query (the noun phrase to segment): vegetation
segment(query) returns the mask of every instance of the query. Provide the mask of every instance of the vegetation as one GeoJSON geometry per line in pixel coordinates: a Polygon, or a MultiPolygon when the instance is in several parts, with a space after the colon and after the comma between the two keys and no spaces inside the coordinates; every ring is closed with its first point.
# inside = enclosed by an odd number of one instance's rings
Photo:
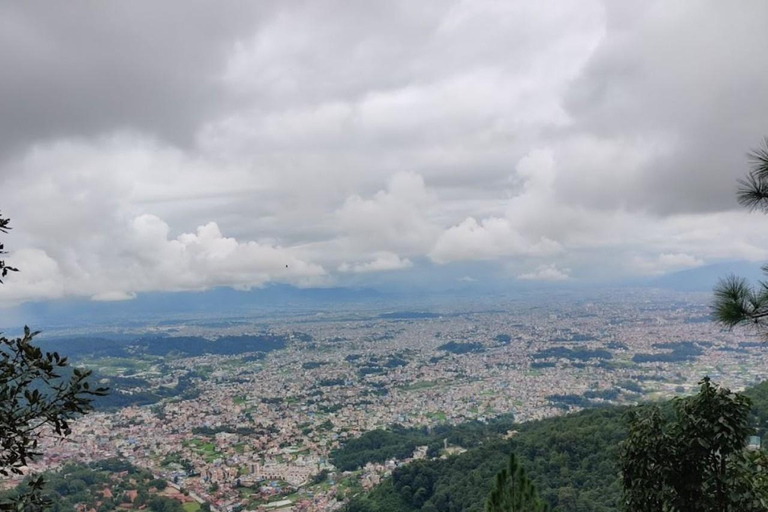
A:
{"type": "Polygon", "coordinates": [[[158,386],[153,389],[150,383],[143,379],[119,377],[103,377],[97,374],[93,374],[89,381],[102,381],[107,382],[112,391],[106,395],[96,397],[92,404],[95,410],[113,410],[129,406],[138,406],[154,404],[165,398],[172,398],[185,400],[197,397],[199,392],[189,376],[179,377],[177,385],[172,387],[164,386],[158,386]],[[141,388],[141,390],[124,391],[126,387],[141,388]]]}
{"type": "MultiPolygon", "coordinates": [[[[617,512],[622,504],[621,442],[628,438],[627,414],[632,411],[640,417],[648,414],[649,406],[628,407],[613,406],[515,425],[511,418],[501,418],[486,425],[476,422],[455,426],[441,426],[430,431],[422,438],[412,439],[412,429],[395,429],[388,431],[387,442],[378,448],[388,452],[385,458],[374,450],[370,452],[351,442],[333,453],[334,461],[358,459],[347,467],[351,469],[361,466],[374,455],[385,461],[403,441],[416,442],[421,445],[441,445],[444,439],[469,450],[459,455],[418,461],[396,468],[391,477],[367,494],[358,496],[351,502],[348,512],[422,511],[481,512],[494,485],[497,473],[508,465],[510,454],[514,453],[518,463],[525,468],[531,481],[539,491],[542,500],[555,510],[566,512],[617,512]],[[503,439],[509,430],[513,434],[509,440],[503,439]]],[[[768,381],[744,392],[751,401],[752,409],[748,416],[748,426],[761,433],[768,417],[768,381]]],[[[663,417],[674,417],[675,402],[662,404],[659,410],[663,417]]],[[[743,478],[734,492],[741,492],[745,490],[743,478]]],[[[753,479],[765,478],[759,473],[751,473],[753,479]]],[[[432,451],[428,456],[435,457],[439,452],[432,451]]],[[[747,454],[753,459],[761,454],[747,454]]]]}
{"type": "Polygon", "coordinates": [[[333,451],[331,455],[334,466],[343,471],[350,471],[355,470],[369,462],[383,462],[391,458],[404,458],[410,456],[418,445],[427,443],[429,436],[426,430],[396,428],[391,431],[377,430],[367,432],[360,437],[349,441],[344,447],[333,451]]]}
{"type": "Polygon", "coordinates": [[[732,393],[727,388],[717,388],[706,378],[701,381],[700,392],[695,396],[672,402],[675,417],[668,419],[658,407],[647,408],[639,413],[631,410],[629,434],[622,447],[621,462],[625,509],[634,512],[652,512],[668,510],[678,510],[691,512],[763,511],[768,508],[768,490],[765,463],[768,459],[763,453],[747,458],[745,450],[749,428],[750,400],[746,396],[732,393]]]}
{"type": "Polygon", "coordinates": [[[572,349],[564,347],[551,347],[553,348],[542,349],[536,352],[533,356],[534,359],[560,358],[572,360],[579,360],[584,361],[592,359],[612,359],[612,355],[609,351],[602,349],[588,350],[590,349],[572,349]]]}
{"type": "Polygon", "coordinates": [[[633,356],[634,363],[659,362],[681,362],[694,360],[704,352],[697,344],[690,342],[681,342],[678,343],[654,346],[661,348],[671,349],[671,352],[652,354],[638,353],[633,356]]]}
{"type": "MultiPolygon", "coordinates": [[[[731,328],[741,325],[751,325],[765,332],[768,319],[768,283],[762,281],[757,287],[753,287],[746,279],[730,275],[720,281],[715,289],[715,298],[713,309],[715,319],[724,326],[731,328]]],[[[739,189],[737,195],[739,203],[750,211],[760,210],[764,213],[768,213],[768,137],[761,147],[748,153],[751,168],[746,178],[739,181],[739,189]]],[[[762,270],[768,274],[768,264],[762,270]]]]}
{"type": "MultiPolygon", "coordinates": [[[[94,509],[100,512],[110,512],[118,510],[144,509],[153,512],[188,512],[199,508],[198,504],[183,497],[179,492],[169,488],[165,480],[154,478],[149,471],[137,468],[129,463],[119,459],[110,459],[86,465],[78,463],[68,463],[59,470],[45,473],[45,482],[41,487],[41,494],[47,504],[46,508],[53,512],[71,512],[94,509]],[[186,507],[182,505],[181,500],[187,501],[186,507]]],[[[18,500],[19,490],[4,492],[3,499],[10,501],[18,500]]]]}
{"type": "Polygon", "coordinates": [[[539,497],[535,487],[525,473],[524,469],[518,464],[514,454],[510,454],[509,467],[497,473],[495,485],[490,494],[486,503],[485,512],[546,512],[548,508],[539,497]]]}
{"type": "Polygon", "coordinates": [[[465,343],[449,342],[436,348],[439,350],[442,350],[456,354],[474,353],[481,352],[485,351],[485,347],[479,343],[463,342],[465,343]]]}
{"type": "MultiPolygon", "coordinates": [[[[0,475],[21,474],[21,469],[38,455],[38,441],[42,431],[49,429],[59,436],[64,437],[70,434],[69,421],[92,410],[92,398],[106,394],[107,388],[92,387],[89,381],[91,371],[69,368],[68,358],[60,356],[57,352],[44,352],[32,342],[37,334],[25,326],[23,336],[18,338],[0,337],[0,475]]],[[[4,503],[4,507],[29,512],[43,509],[48,503],[42,492],[44,481],[42,477],[29,478],[24,491],[16,494],[4,503]]],[[[5,277],[9,271],[18,271],[0,260],[0,276],[5,277]]],[[[8,219],[0,218],[0,232],[7,233],[10,228],[8,219]]],[[[3,248],[0,244],[0,255],[3,248]]]]}
{"type": "Polygon", "coordinates": [[[163,357],[173,353],[191,357],[209,354],[224,355],[239,355],[250,352],[259,353],[282,349],[287,345],[287,336],[268,333],[234,336],[224,336],[211,340],[198,336],[146,336],[137,338],[123,337],[110,339],[101,337],[53,338],[41,341],[41,347],[52,350],[65,346],[71,357],[95,356],[100,357],[126,357],[134,359],[138,356],[152,356],[163,357]]]}
{"type": "Polygon", "coordinates": [[[497,438],[513,424],[511,415],[497,418],[487,424],[475,421],[465,423],[458,425],[440,425],[431,429],[423,428],[405,428],[396,424],[389,430],[376,430],[367,432],[358,438],[350,440],[342,447],[331,452],[331,460],[336,467],[343,471],[352,471],[362,467],[369,462],[381,463],[393,458],[402,459],[412,455],[417,446],[428,446],[428,456],[437,456],[444,444],[466,447],[478,446],[490,437],[497,438]]]}
{"type": "MultiPolygon", "coordinates": [[[[7,276],[9,272],[16,272],[19,270],[17,268],[7,265],[4,259],[0,259],[0,278],[1,276],[0,283],[7,276]]],[[[10,219],[5,218],[0,215],[0,233],[7,234],[10,229],[10,219]]],[[[4,250],[4,244],[0,243],[0,258],[8,252],[4,250]]]]}
{"type": "Polygon", "coordinates": [[[173,353],[177,353],[192,357],[206,354],[229,355],[239,355],[245,352],[267,352],[282,349],[286,346],[287,336],[266,333],[256,335],[222,336],[212,341],[198,336],[168,337],[155,336],[140,338],[131,344],[142,353],[163,356],[173,353]]]}

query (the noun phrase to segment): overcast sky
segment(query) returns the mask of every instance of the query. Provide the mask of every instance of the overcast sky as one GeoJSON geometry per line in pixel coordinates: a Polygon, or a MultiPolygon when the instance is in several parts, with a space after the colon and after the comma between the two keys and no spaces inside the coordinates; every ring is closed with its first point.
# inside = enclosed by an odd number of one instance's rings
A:
{"type": "Polygon", "coordinates": [[[486,262],[508,280],[585,282],[657,275],[724,260],[768,260],[768,218],[740,211],[735,201],[736,179],[747,172],[746,153],[768,135],[767,1],[749,1],[428,1],[217,1],[48,2],[0,0],[0,210],[13,220],[14,230],[2,239],[12,252],[7,261],[24,269],[0,287],[2,303],[75,296],[104,300],[126,299],[145,291],[198,290],[218,286],[249,288],[275,282],[306,286],[338,286],[439,268],[465,283],[476,278],[462,273],[469,262],[486,262]]]}

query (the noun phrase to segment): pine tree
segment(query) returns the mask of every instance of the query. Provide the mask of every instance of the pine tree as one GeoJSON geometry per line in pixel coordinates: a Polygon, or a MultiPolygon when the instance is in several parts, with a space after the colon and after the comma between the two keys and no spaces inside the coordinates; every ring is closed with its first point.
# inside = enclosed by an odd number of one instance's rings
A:
{"type": "MultiPolygon", "coordinates": [[[[762,282],[756,287],[751,285],[746,279],[733,275],[729,275],[721,280],[714,290],[715,300],[713,306],[713,313],[717,321],[728,328],[732,328],[741,325],[751,325],[764,332],[768,332],[768,282],[762,282]]],[[[748,157],[750,162],[751,168],[746,178],[739,180],[739,188],[737,194],[738,202],[744,207],[751,211],[759,210],[768,215],[768,137],[761,147],[749,153],[748,157]]],[[[768,264],[762,267],[764,273],[768,274],[768,264]]]]}
{"type": "Polygon", "coordinates": [[[485,508],[486,512],[546,512],[548,508],[539,497],[537,490],[515,458],[511,453],[508,467],[497,474],[494,487],[487,500],[485,508]]]}

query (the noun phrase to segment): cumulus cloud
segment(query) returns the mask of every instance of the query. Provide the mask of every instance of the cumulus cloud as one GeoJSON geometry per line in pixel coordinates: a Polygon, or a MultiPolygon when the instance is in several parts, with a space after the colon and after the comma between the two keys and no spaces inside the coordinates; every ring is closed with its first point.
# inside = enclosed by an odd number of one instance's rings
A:
{"type": "Polygon", "coordinates": [[[550,265],[541,265],[531,272],[521,274],[517,277],[521,280],[544,281],[562,281],[570,279],[570,269],[558,269],[556,265],[552,264],[550,265]]]}
{"type": "Polygon", "coordinates": [[[527,240],[518,233],[506,219],[493,217],[479,221],[470,217],[458,225],[448,229],[440,236],[429,255],[435,262],[444,263],[455,261],[478,260],[485,260],[511,256],[546,256],[556,253],[562,249],[559,243],[542,236],[537,240],[527,240]]]}
{"type": "Polygon", "coordinates": [[[409,253],[421,251],[428,247],[437,233],[437,228],[430,221],[427,215],[427,209],[431,206],[433,199],[426,189],[423,178],[415,173],[399,172],[391,178],[386,190],[380,190],[368,199],[355,195],[348,197],[341,208],[337,211],[339,226],[352,241],[367,249],[380,250],[396,248],[409,253]]]}
{"type": "Polygon", "coordinates": [[[735,6],[705,2],[683,8],[662,0],[561,2],[481,1],[368,2],[355,6],[335,0],[270,4],[183,2],[56,8],[34,1],[0,6],[0,65],[6,71],[0,94],[0,206],[16,227],[5,243],[15,251],[10,260],[24,269],[0,290],[6,302],[76,296],[105,300],[128,299],[145,291],[261,286],[274,281],[306,286],[360,282],[378,271],[391,271],[424,261],[413,274],[435,263],[464,275],[460,261],[500,261],[518,275],[570,274],[600,278],[651,275],[726,259],[768,259],[768,237],[762,217],[737,210],[734,181],[746,171],[745,152],[759,142],[768,105],[768,69],[757,65],[768,38],[763,26],[768,4],[750,0],[735,6]]]}
{"type": "Polygon", "coordinates": [[[69,255],[66,264],[60,264],[43,249],[24,249],[11,254],[15,262],[23,271],[8,277],[8,286],[0,287],[0,301],[8,303],[43,298],[59,298],[65,296],[84,296],[96,301],[116,301],[134,299],[137,292],[161,290],[171,291],[202,290],[219,286],[228,286],[240,289],[259,287],[271,282],[289,283],[299,286],[323,285],[327,274],[321,266],[304,260],[292,250],[268,243],[241,242],[234,238],[224,236],[215,222],[198,227],[194,233],[183,233],[173,239],[169,235],[169,227],[162,219],[145,213],[131,220],[121,228],[125,236],[97,246],[91,244],[85,258],[76,253],[69,255]]]}
{"type": "Polygon", "coordinates": [[[346,262],[341,264],[338,270],[342,272],[364,273],[404,269],[412,267],[413,263],[408,258],[400,258],[397,254],[384,252],[380,254],[372,261],[361,263],[351,264],[346,262]]]}

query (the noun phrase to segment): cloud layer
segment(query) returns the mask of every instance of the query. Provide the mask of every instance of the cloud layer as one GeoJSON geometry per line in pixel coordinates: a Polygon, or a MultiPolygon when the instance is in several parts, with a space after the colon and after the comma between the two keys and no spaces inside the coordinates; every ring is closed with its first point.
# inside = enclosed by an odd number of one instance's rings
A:
{"type": "Polygon", "coordinates": [[[497,267],[500,278],[529,280],[604,280],[656,275],[728,259],[768,259],[765,219],[739,211],[734,199],[735,180],[746,172],[745,153],[761,141],[768,102],[768,69],[757,64],[768,41],[762,22],[768,15],[768,5],[758,0],[730,4],[651,1],[524,2],[482,1],[367,2],[358,6],[330,0],[309,3],[289,1],[255,7],[227,1],[212,6],[206,2],[54,7],[40,2],[6,3],[0,9],[0,64],[8,76],[0,85],[0,206],[16,227],[5,239],[13,263],[24,269],[0,289],[1,303],[74,296],[123,301],[152,290],[197,290],[218,286],[255,287],[277,282],[305,286],[343,285],[379,273],[434,266],[447,271],[478,260],[497,267]]]}

